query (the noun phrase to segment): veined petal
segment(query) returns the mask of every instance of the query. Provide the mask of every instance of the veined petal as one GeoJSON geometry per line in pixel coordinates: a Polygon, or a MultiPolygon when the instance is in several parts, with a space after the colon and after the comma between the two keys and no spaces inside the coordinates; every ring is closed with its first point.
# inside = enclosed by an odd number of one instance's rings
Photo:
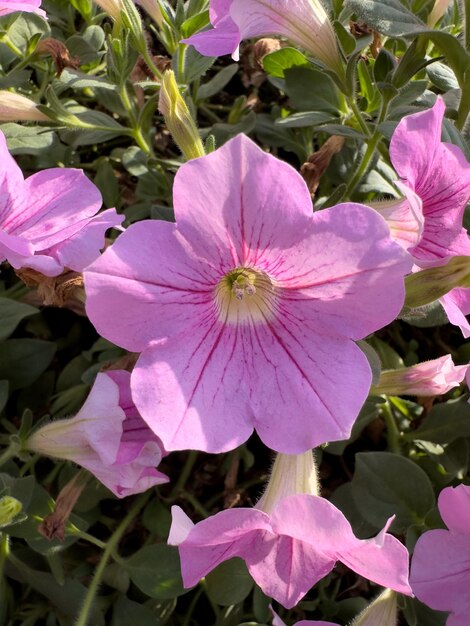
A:
{"type": "Polygon", "coordinates": [[[4,230],[4,221],[12,209],[14,200],[22,189],[24,184],[24,178],[22,172],[9,152],[4,134],[0,130],[0,161],[2,164],[0,171],[0,230],[4,230]]]}
{"type": "Polygon", "coordinates": [[[197,449],[213,452],[220,452],[233,449],[248,439],[253,430],[250,407],[250,399],[245,392],[246,364],[250,356],[238,334],[242,331],[236,326],[226,326],[209,318],[188,320],[188,333],[151,347],[142,354],[132,374],[132,386],[135,403],[143,417],[161,439],[166,450],[197,449]]]}
{"type": "Polygon", "coordinates": [[[35,249],[47,249],[61,242],[65,239],[75,234],[82,227],[81,220],[92,217],[100,209],[102,201],[101,195],[97,187],[87,178],[81,170],[53,168],[36,173],[24,181],[21,189],[16,191],[15,197],[7,214],[2,218],[1,227],[9,233],[23,236],[35,245],[35,249]]]}
{"type": "Polygon", "coordinates": [[[87,313],[100,334],[117,344],[134,351],[142,351],[153,340],[191,330],[196,320],[201,316],[215,314],[215,306],[212,294],[219,275],[208,259],[197,255],[192,248],[178,233],[175,224],[155,220],[136,223],[127,229],[84,273],[87,298],[87,313]],[[109,323],[109,307],[121,313],[109,323]]]}
{"type": "Polygon", "coordinates": [[[265,153],[244,135],[238,135],[217,151],[206,156],[186,163],[176,174],[174,188],[174,202],[176,219],[180,233],[190,242],[198,255],[210,257],[222,275],[235,267],[257,262],[266,250],[270,250],[272,255],[292,254],[290,249],[304,236],[312,221],[312,207],[309,192],[302,178],[292,167],[265,153]]]}
{"type": "Polygon", "coordinates": [[[409,187],[399,181],[394,182],[399,187],[406,197],[402,199],[375,203],[373,207],[385,220],[389,226],[392,238],[404,249],[408,250],[413,247],[417,246],[422,236],[424,225],[422,202],[418,195],[413,192],[409,187]]]}
{"type": "Polygon", "coordinates": [[[269,519],[267,515],[255,509],[240,509],[225,510],[196,524],[189,532],[186,538],[179,546],[182,575],[185,587],[191,587],[219,564],[235,556],[245,558],[249,556],[254,561],[263,559],[269,547],[270,538],[274,538],[272,534],[269,519]]]}
{"type": "Polygon", "coordinates": [[[236,61],[239,57],[238,48],[241,40],[240,31],[237,25],[235,24],[230,16],[226,16],[215,23],[216,28],[197,33],[186,39],[181,42],[194,46],[199,53],[206,56],[222,56],[230,53],[236,61]]]}

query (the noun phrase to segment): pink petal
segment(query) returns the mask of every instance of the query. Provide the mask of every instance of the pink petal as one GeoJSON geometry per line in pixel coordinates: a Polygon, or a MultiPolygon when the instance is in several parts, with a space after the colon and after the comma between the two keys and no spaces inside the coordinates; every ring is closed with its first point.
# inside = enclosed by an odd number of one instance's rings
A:
{"type": "Polygon", "coordinates": [[[171,507],[172,521],[167,544],[179,546],[187,538],[194,525],[194,524],[182,509],[178,506],[175,505],[171,507]]]}
{"type": "Polygon", "coordinates": [[[456,487],[450,487],[442,490],[439,496],[438,505],[441,516],[446,525],[451,531],[466,534],[470,534],[470,487],[465,485],[460,485],[456,487]]]}
{"type": "Polygon", "coordinates": [[[198,256],[177,231],[175,224],[159,221],[144,221],[132,225],[84,273],[87,302],[86,306],[88,315],[100,334],[131,351],[142,351],[151,341],[192,328],[195,315],[204,315],[208,307],[213,307],[212,292],[219,276],[207,258],[198,256]],[[119,316],[114,316],[110,325],[109,310],[120,311],[119,316]]]}
{"type": "Polygon", "coordinates": [[[233,449],[248,439],[253,429],[250,418],[249,402],[244,383],[245,374],[244,369],[249,355],[244,352],[244,343],[238,338],[239,330],[235,327],[227,327],[210,319],[194,319],[187,324],[190,330],[187,334],[154,346],[144,352],[137,363],[132,375],[132,385],[135,402],[142,416],[162,440],[166,450],[185,449],[201,449],[212,452],[219,452],[233,449]]]}
{"type": "Polygon", "coordinates": [[[458,534],[443,530],[431,530],[420,537],[415,547],[411,565],[411,582],[412,588],[419,600],[436,610],[451,611],[459,615],[463,614],[467,616],[470,609],[470,598],[468,592],[470,581],[470,547],[468,534],[458,534]]]}
{"type": "Polygon", "coordinates": [[[439,300],[445,311],[450,323],[460,328],[464,337],[469,339],[470,335],[470,324],[466,317],[470,312],[470,288],[458,288],[452,290],[440,299],[439,300]]]}
{"type": "Polygon", "coordinates": [[[238,135],[218,150],[205,157],[187,162],[176,174],[174,188],[174,200],[175,214],[179,232],[188,240],[201,258],[210,258],[214,267],[219,271],[220,276],[237,266],[244,266],[260,257],[263,251],[270,250],[272,255],[291,254],[291,248],[302,239],[306,230],[311,227],[312,207],[309,192],[302,178],[292,167],[265,153],[244,135],[238,135]]]}
{"type": "Polygon", "coordinates": [[[182,39],[182,43],[193,45],[200,54],[207,56],[222,56],[228,54],[234,55],[234,60],[238,60],[238,47],[241,40],[239,29],[230,17],[226,17],[216,22],[216,28],[197,33],[186,39],[182,39]]]}
{"type": "Polygon", "coordinates": [[[255,509],[230,509],[221,512],[195,525],[190,531],[187,537],[179,546],[183,581],[186,588],[193,586],[220,563],[235,556],[246,558],[248,554],[252,560],[259,560],[263,558],[267,549],[266,537],[271,537],[269,519],[267,515],[255,509]]]}
{"type": "Polygon", "coordinates": [[[4,0],[0,2],[0,16],[6,15],[10,13],[17,12],[34,12],[42,17],[46,18],[46,14],[43,10],[39,9],[42,0],[32,0],[23,2],[16,0],[4,0]]]}

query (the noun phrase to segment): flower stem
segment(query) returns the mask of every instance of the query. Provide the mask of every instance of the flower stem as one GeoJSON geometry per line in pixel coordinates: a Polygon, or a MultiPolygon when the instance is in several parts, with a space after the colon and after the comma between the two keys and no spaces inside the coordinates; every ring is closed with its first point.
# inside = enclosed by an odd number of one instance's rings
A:
{"type": "Polygon", "coordinates": [[[197,459],[198,453],[195,451],[190,451],[187,457],[185,464],[173,489],[168,499],[169,502],[172,502],[178,498],[186,483],[186,482],[190,475],[195,463],[197,459]]]}
{"type": "Polygon", "coordinates": [[[125,517],[118,526],[107,542],[101,560],[96,569],[91,583],[87,591],[83,605],[77,620],[74,626],[87,626],[90,615],[96,595],[106,567],[109,560],[116,548],[130,522],[136,517],[151,495],[147,492],[137,499],[125,517]]]}
{"type": "Polygon", "coordinates": [[[381,406],[381,411],[385,421],[387,428],[387,437],[388,449],[389,451],[397,454],[401,454],[400,439],[400,433],[398,429],[392,409],[388,400],[381,406]]]}
{"type": "Polygon", "coordinates": [[[463,0],[464,14],[464,40],[466,49],[470,52],[470,0],[463,0]]]}
{"type": "Polygon", "coordinates": [[[12,442],[0,456],[0,467],[16,456],[20,449],[19,445],[15,442],[12,442]]]}

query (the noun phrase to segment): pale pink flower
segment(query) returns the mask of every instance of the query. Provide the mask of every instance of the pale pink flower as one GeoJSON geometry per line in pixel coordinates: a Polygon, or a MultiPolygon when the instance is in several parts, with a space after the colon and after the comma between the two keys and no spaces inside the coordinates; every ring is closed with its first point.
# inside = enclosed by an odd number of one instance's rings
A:
{"type": "Polygon", "coordinates": [[[42,0],[0,0],[0,17],[11,13],[18,12],[32,12],[37,14],[42,17],[46,18],[46,13],[39,8],[42,0]]]}
{"type": "Polygon", "coordinates": [[[308,492],[312,485],[315,493],[317,481],[309,476],[308,467],[312,468],[312,453],[294,456],[278,455],[266,492],[254,508],[235,508],[223,511],[194,525],[179,506],[172,507],[173,521],[168,542],[178,546],[184,586],[188,588],[196,584],[220,563],[236,556],[244,560],[251,575],[266,595],[273,598],[287,608],[295,606],[313,585],[332,571],[338,560],[359,574],[379,584],[406,594],[412,593],[408,583],[408,551],[398,540],[386,532],[393,518],[388,521],[381,533],[372,539],[362,540],[356,538],[346,517],[329,501],[308,492]],[[289,474],[294,495],[286,495],[286,489],[278,489],[279,479],[284,486],[285,477],[279,478],[279,474],[289,474]]]}
{"type": "Polygon", "coordinates": [[[23,95],[5,90],[0,90],[0,121],[51,121],[48,117],[38,109],[36,103],[23,95]]]}
{"type": "Polygon", "coordinates": [[[130,373],[116,370],[105,373],[99,373],[87,399],[77,415],[71,419],[57,420],[43,426],[33,433],[27,441],[25,447],[31,451],[53,457],[72,461],[82,466],[91,472],[119,498],[144,491],[151,487],[168,481],[168,477],[154,469],[160,462],[164,451],[160,441],[147,426],[138,413],[132,401],[130,390],[130,373]]]}
{"type": "Polygon", "coordinates": [[[284,36],[319,59],[326,65],[340,72],[342,64],[335,34],[328,16],[319,0],[210,0],[210,19],[214,28],[194,35],[182,42],[192,44],[202,55],[215,56],[231,54],[236,61],[239,56],[239,44],[243,39],[277,35],[284,36]]]}
{"type": "Polygon", "coordinates": [[[100,255],[100,250],[104,245],[104,234],[108,228],[119,225],[124,218],[111,209],[98,213],[103,201],[98,189],[79,169],[53,168],[36,173],[25,180],[20,169],[8,151],[4,135],[0,133],[0,262],[7,260],[15,269],[30,268],[48,276],[57,276],[66,268],[80,272],[100,255]]]}
{"type": "MultiPolygon", "coordinates": [[[[388,205],[381,213],[390,224],[396,239],[412,256],[418,269],[438,265],[443,265],[454,256],[470,256],[470,238],[462,224],[465,207],[470,197],[470,164],[459,147],[441,141],[442,124],[445,111],[444,101],[438,97],[434,106],[427,110],[406,116],[399,123],[391,139],[390,152],[392,163],[401,180],[400,186],[407,198],[388,205]]],[[[470,336],[470,326],[464,315],[470,314],[470,289],[454,289],[440,299],[450,322],[460,327],[465,337],[470,336]]]]}
{"type": "Polygon", "coordinates": [[[382,371],[378,384],[373,393],[395,395],[435,396],[444,394],[454,387],[458,387],[463,380],[468,369],[468,365],[454,365],[451,355],[446,355],[436,359],[423,362],[410,367],[382,371]]]}
{"type": "Polygon", "coordinates": [[[413,591],[419,599],[433,609],[452,612],[447,620],[447,626],[468,626],[470,610],[470,486],[460,485],[447,488],[440,493],[438,505],[441,516],[449,530],[437,529],[426,532],[418,539],[412,559],[410,580],[413,591]]]}
{"type": "Polygon", "coordinates": [[[176,174],[174,189],[176,224],[154,220],[133,224],[85,273],[88,315],[101,335],[131,351],[143,352],[132,374],[133,397],[142,416],[161,438],[167,450],[195,448],[215,452],[233,449],[246,440],[255,428],[267,446],[289,453],[302,452],[326,441],[346,438],[370,388],[371,374],[367,359],[354,342],[395,319],[404,302],[403,276],[411,269],[408,255],[391,240],[386,223],[372,209],[356,204],[345,204],[313,214],[310,195],[300,175],[288,165],[261,151],[250,139],[239,135],[211,154],[185,163],[176,174]]]}

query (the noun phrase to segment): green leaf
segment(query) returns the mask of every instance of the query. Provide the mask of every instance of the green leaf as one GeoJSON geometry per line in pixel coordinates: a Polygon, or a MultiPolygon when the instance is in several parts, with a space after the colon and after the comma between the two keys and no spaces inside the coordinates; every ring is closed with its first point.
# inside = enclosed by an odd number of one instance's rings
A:
{"type": "Polygon", "coordinates": [[[217,73],[215,77],[200,87],[197,93],[197,100],[203,100],[209,98],[220,92],[229,82],[238,71],[238,64],[234,63],[225,67],[217,73]]]}
{"type": "Polygon", "coordinates": [[[21,320],[31,315],[38,313],[38,309],[36,308],[18,301],[0,297],[0,340],[6,339],[15,329],[21,320]]]}
{"type": "Polygon", "coordinates": [[[254,584],[253,580],[250,575],[244,562],[238,558],[234,558],[222,563],[206,576],[207,593],[212,601],[222,606],[228,606],[240,603],[250,594],[254,584]]]}
{"type": "Polygon", "coordinates": [[[6,380],[0,380],[0,413],[4,408],[8,400],[9,394],[9,382],[6,380]]]}
{"type": "Polygon", "coordinates": [[[187,39],[193,34],[201,30],[205,27],[210,24],[209,13],[208,9],[198,14],[193,15],[184,21],[181,26],[180,29],[181,38],[187,39]]]}
{"type": "Polygon", "coordinates": [[[422,440],[440,444],[445,443],[450,443],[462,437],[470,437],[470,405],[466,399],[458,399],[434,405],[429,415],[423,422],[418,429],[405,434],[404,438],[411,441],[422,440]]]}
{"type": "Polygon", "coordinates": [[[133,583],[144,593],[152,598],[165,599],[170,599],[186,593],[181,579],[179,555],[176,547],[164,544],[145,546],[131,556],[124,564],[133,583]]]}
{"type": "Polygon", "coordinates": [[[366,520],[378,528],[382,527],[387,519],[396,514],[392,527],[395,532],[403,532],[411,525],[423,523],[427,514],[435,504],[435,499],[432,484],[425,472],[409,459],[389,452],[369,452],[356,454],[356,468],[352,483],[353,495],[356,505],[366,520]]]}
{"type": "Polygon", "coordinates": [[[295,67],[304,66],[309,66],[308,58],[296,49],[290,47],[286,47],[270,53],[263,57],[262,62],[264,70],[271,76],[280,78],[284,78],[284,74],[285,70],[295,67]]]}
{"type": "Polygon", "coordinates": [[[120,595],[113,609],[113,618],[110,626],[130,626],[131,624],[135,624],[139,626],[159,626],[164,624],[165,622],[158,618],[154,611],[144,605],[134,602],[120,595]]]}
{"type": "Polygon", "coordinates": [[[276,125],[288,128],[298,128],[314,126],[328,122],[334,122],[335,120],[331,113],[320,111],[306,111],[293,114],[283,118],[278,118],[275,122],[276,125]]]}
{"type": "Polygon", "coordinates": [[[426,67],[426,72],[432,83],[442,91],[446,92],[452,89],[458,89],[459,85],[454,72],[446,65],[440,62],[436,62],[426,67]]]}
{"type": "Polygon", "coordinates": [[[87,28],[82,35],[73,35],[66,41],[66,45],[71,55],[79,58],[81,66],[86,65],[94,62],[99,61],[103,53],[102,50],[105,39],[104,31],[98,25],[92,25],[87,28]]]}
{"type": "Polygon", "coordinates": [[[14,123],[5,123],[0,126],[7,140],[7,144],[10,152],[15,155],[20,154],[39,155],[46,150],[50,149],[54,145],[58,142],[55,130],[33,126],[24,126],[14,123]]]}
{"type": "Polygon", "coordinates": [[[330,111],[336,116],[339,106],[339,100],[338,91],[332,80],[325,74],[317,70],[303,67],[294,67],[289,69],[285,70],[285,90],[291,101],[294,108],[300,111],[330,111]]]}
{"type": "Polygon", "coordinates": [[[26,387],[32,384],[47,368],[51,362],[57,349],[54,343],[36,339],[10,339],[2,343],[0,347],[2,355],[0,362],[0,379],[4,379],[8,380],[12,389],[17,389],[26,387]]]}
{"type": "Polygon", "coordinates": [[[318,131],[325,132],[330,135],[337,135],[342,136],[353,139],[364,139],[365,137],[363,133],[357,130],[345,125],[337,124],[327,124],[322,126],[317,129],[318,131]]]}
{"type": "Polygon", "coordinates": [[[426,28],[426,25],[407,9],[400,0],[346,0],[345,5],[345,9],[354,12],[360,21],[364,22],[379,32],[391,37],[399,37],[405,34],[413,33],[417,33],[426,28]]]}

